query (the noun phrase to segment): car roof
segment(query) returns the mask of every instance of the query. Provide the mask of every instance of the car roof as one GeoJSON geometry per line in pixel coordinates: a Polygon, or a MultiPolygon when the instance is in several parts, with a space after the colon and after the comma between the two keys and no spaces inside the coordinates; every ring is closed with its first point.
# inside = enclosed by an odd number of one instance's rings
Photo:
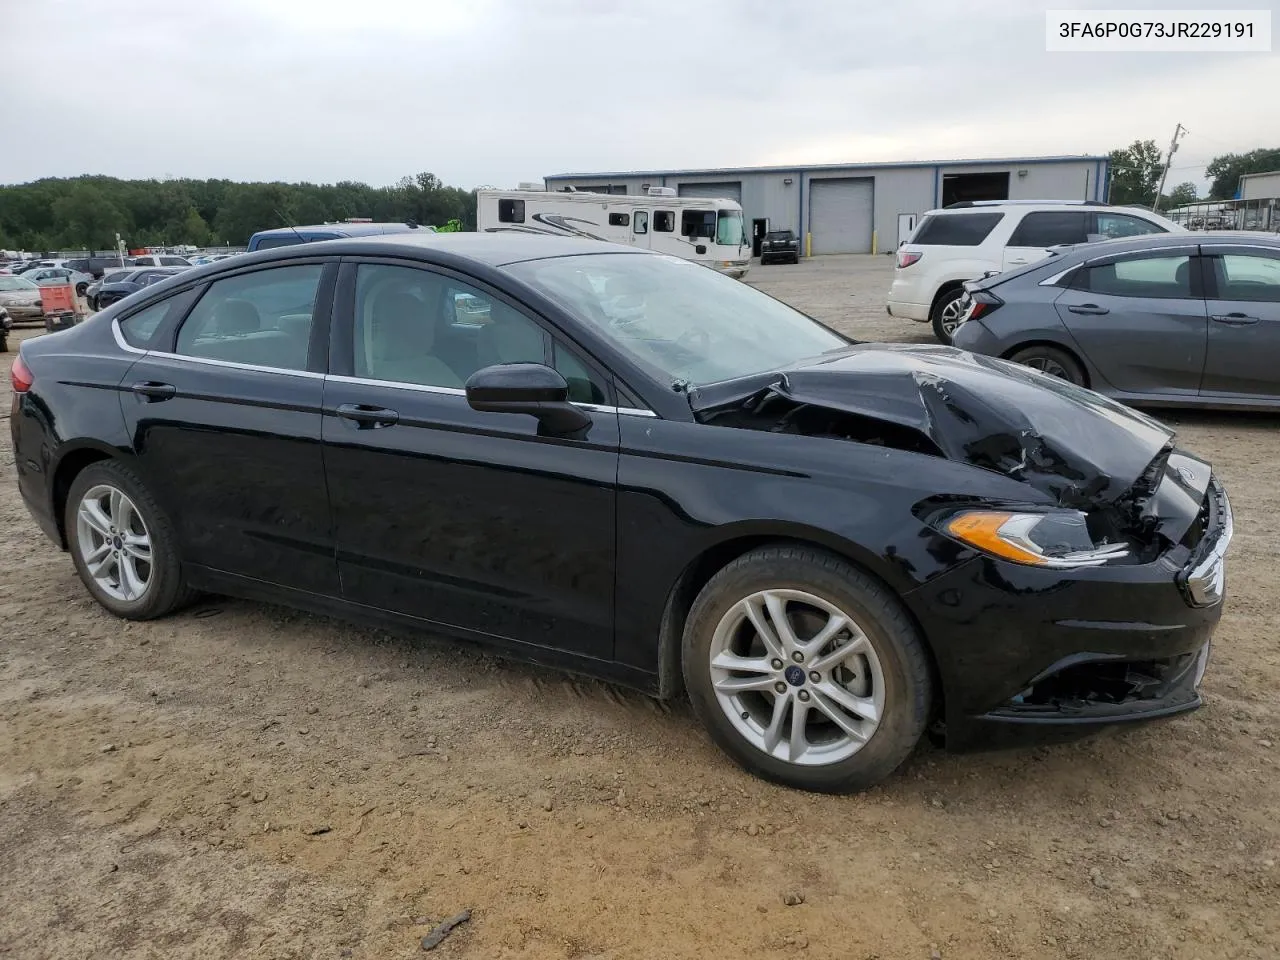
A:
{"type": "Polygon", "coordinates": [[[1001,201],[965,201],[927,211],[925,215],[932,216],[952,216],[997,211],[1007,208],[1030,210],[1034,208],[1042,208],[1052,210],[1111,211],[1141,214],[1148,217],[1164,215],[1155,214],[1147,208],[1129,205],[1109,204],[1099,201],[1047,200],[1005,200],[1001,201]]]}
{"type": "Polygon", "coordinates": [[[610,253],[641,255],[650,251],[604,241],[502,230],[482,233],[434,233],[392,234],[355,238],[346,238],[280,247],[244,255],[197,268],[201,270],[230,264],[237,268],[247,264],[328,255],[358,255],[397,254],[413,258],[445,263],[453,259],[467,260],[495,267],[526,261],[558,257],[610,253]]]}
{"type": "Polygon", "coordinates": [[[343,222],[323,224],[291,226],[261,230],[254,233],[253,237],[263,237],[286,236],[296,233],[330,233],[348,237],[356,237],[385,234],[402,231],[409,232],[421,229],[430,233],[420,226],[411,226],[405,222],[363,222],[349,223],[343,222]]]}
{"type": "Polygon", "coordinates": [[[1280,250],[1280,236],[1267,233],[1240,231],[1214,231],[1152,234],[1111,239],[1076,245],[1065,249],[1065,254],[1080,254],[1085,260],[1117,253],[1174,247],[1235,245],[1258,246],[1280,250]]]}

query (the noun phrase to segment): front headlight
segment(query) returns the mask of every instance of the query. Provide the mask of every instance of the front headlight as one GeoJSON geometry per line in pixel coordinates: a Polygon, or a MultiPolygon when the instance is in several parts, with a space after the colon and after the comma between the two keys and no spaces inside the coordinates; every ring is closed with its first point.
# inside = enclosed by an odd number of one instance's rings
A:
{"type": "Polygon", "coordinates": [[[971,546],[1004,559],[1028,565],[1053,568],[1097,566],[1129,555],[1128,545],[1120,543],[1095,544],[1088,530],[1085,515],[1077,511],[1057,511],[1049,513],[1022,513],[988,510],[970,510],[957,515],[945,522],[944,529],[950,535],[971,546]]]}

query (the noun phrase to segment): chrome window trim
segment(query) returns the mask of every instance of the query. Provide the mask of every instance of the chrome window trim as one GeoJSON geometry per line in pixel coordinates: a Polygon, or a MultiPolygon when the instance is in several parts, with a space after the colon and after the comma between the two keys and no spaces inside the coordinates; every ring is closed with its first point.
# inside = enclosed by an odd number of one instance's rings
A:
{"type": "Polygon", "coordinates": [[[186,361],[187,362],[227,368],[315,379],[323,379],[325,374],[309,371],[267,366],[199,357],[164,351],[143,350],[128,344],[119,328],[119,320],[113,317],[112,328],[117,344],[128,352],[141,355],[186,361]]]}
{"type": "MultiPolygon", "coordinates": [[[[151,351],[138,348],[128,343],[124,338],[117,318],[113,318],[111,325],[116,344],[123,350],[136,355],[146,355],[228,368],[316,379],[325,379],[348,384],[390,387],[433,394],[465,397],[465,389],[328,374],[197,357],[164,351],[151,351]]],[[[653,410],[573,402],[575,406],[590,412],[652,418],[658,418],[653,410]]]]}
{"type": "Polygon", "coordinates": [[[1223,249],[1229,248],[1236,249],[1245,249],[1266,251],[1274,257],[1280,258],[1280,246],[1270,246],[1258,244],[1240,243],[1233,243],[1226,241],[1216,241],[1209,243],[1200,243],[1201,255],[1214,255],[1223,249]]]}
{"type": "MultiPolygon", "coordinates": [[[[401,381],[381,380],[343,375],[329,375],[327,379],[337,382],[358,385],[386,387],[440,395],[466,397],[465,389],[430,385],[416,384],[401,381]]],[[[573,406],[590,412],[657,418],[657,414],[651,410],[576,402],[571,402],[573,406]]]]}

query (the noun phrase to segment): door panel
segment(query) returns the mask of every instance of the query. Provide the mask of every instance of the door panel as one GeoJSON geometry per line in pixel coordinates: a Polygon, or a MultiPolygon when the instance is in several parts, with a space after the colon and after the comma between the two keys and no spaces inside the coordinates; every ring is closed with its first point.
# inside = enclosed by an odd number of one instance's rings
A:
{"type": "Polygon", "coordinates": [[[612,656],[616,478],[618,457],[617,413],[592,413],[594,424],[581,442],[539,436],[531,416],[474,412],[459,391],[439,391],[332,376],[325,386],[325,463],[337,531],[343,596],[360,603],[491,636],[606,658],[612,656]],[[394,426],[365,426],[336,414],[346,403],[396,412],[394,426]]]}
{"type": "Polygon", "coordinates": [[[1250,396],[1280,397],[1280,298],[1280,255],[1248,248],[1214,248],[1214,256],[1204,259],[1210,274],[1209,324],[1207,359],[1201,393],[1230,397],[1250,396]]]}
{"type": "Polygon", "coordinates": [[[477,369],[505,362],[554,363],[566,374],[576,397],[608,400],[592,370],[566,356],[539,322],[492,290],[451,273],[391,262],[360,262],[344,266],[331,348],[335,369],[325,382],[324,459],[336,527],[343,594],[348,600],[479,634],[598,657],[612,656],[616,481],[619,441],[616,411],[596,412],[584,439],[572,440],[540,435],[537,422],[529,415],[476,412],[467,403],[462,386],[477,369]]]}
{"type": "Polygon", "coordinates": [[[323,379],[319,376],[240,368],[151,353],[132,366],[128,379],[139,391],[124,390],[121,403],[143,474],[177,527],[183,559],[188,562],[313,592],[337,594],[338,584],[321,449],[321,407],[323,379]],[[162,385],[175,388],[168,398],[141,392],[162,385]]]}
{"type": "Polygon", "coordinates": [[[175,306],[156,327],[154,307],[121,320],[122,331],[135,345],[153,347],[130,369],[121,403],[140,467],[176,525],[185,562],[307,591],[337,594],[338,580],[321,447],[322,360],[337,265],[318,260],[308,264],[266,268],[215,280],[204,290],[174,295],[175,306]],[[185,306],[199,293],[188,313],[185,306]]]}
{"type": "Polygon", "coordinates": [[[1162,250],[1159,257],[1133,257],[1094,263],[1079,272],[1078,283],[1086,288],[1066,290],[1054,303],[1058,314],[1090,362],[1113,388],[1127,393],[1198,394],[1205,362],[1207,322],[1204,300],[1199,297],[1198,264],[1192,250],[1162,250]]]}

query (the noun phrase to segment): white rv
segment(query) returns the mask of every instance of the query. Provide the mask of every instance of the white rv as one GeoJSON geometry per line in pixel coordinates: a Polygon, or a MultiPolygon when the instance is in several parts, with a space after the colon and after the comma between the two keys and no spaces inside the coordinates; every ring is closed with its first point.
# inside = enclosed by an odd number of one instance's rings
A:
{"type": "Polygon", "coordinates": [[[552,192],[536,189],[478,190],[478,230],[484,232],[512,231],[593,238],[648,249],[697,262],[737,279],[747,273],[751,250],[750,239],[745,235],[741,205],[731,199],[680,198],[673,188],[651,188],[646,195],[599,194],[581,191],[552,192]]]}

